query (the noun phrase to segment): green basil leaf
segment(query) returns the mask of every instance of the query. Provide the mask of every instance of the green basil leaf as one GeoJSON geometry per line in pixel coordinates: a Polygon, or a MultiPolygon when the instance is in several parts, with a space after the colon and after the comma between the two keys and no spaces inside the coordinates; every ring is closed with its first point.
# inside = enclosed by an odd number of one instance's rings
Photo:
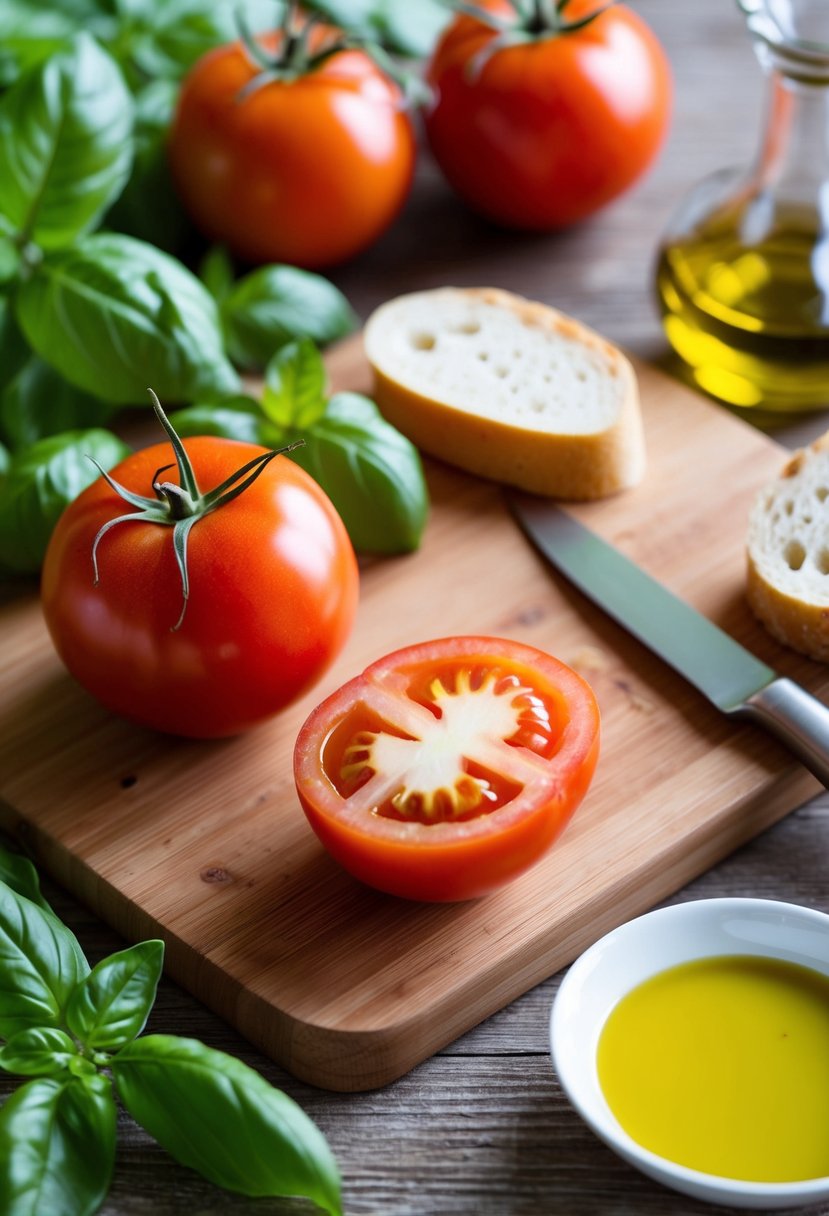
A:
{"type": "Polygon", "coordinates": [[[140,943],[102,960],[76,988],[69,999],[66,1011],[66,1021],[70,1030],[87,1048],[107,1052],[117,1051],[141,1033],[152,1008],[162,967],[164,952],[163,941],[151,940],[140,943]]]}
{"type": "Polygon", "coordinates": [[[320,13],[333,23],[345,28],[363,38],[377,41],[389,51],[403,56],[420,58],[429,54],[442,30],[453,17],[450,5],[440,0],[418,0],[414,3],[404,3],[399,0],[308,0],[305,7],[320,13]]]}
{"type": "Polygon", "coordinates": [[[279,445],[279,439],[273,444],[274,428],[265,419],[257,402],[250,398],[242,397],[226,401],[219,406],[196,406],[175,412],[167,417],[181,438],[205,435],[223,437],[267,447],[279,445]]]}
{"type": "Polygon", "coordinates": [[[251,1196],[294,1195],[309,1197],[330,1214],[340,1213],[340,1183],[336,1163],[320,1130],[288,1096],[270,1086],[259,1074],[241,1062],[193,1040],[155,1034],[133,1041],[112,1059],[111,1066],[119,1095],[128,1112],[177,1159],[222,1187],[251,1196]]]}
{"type": "Polygon", "coordinates": [[[0,1111],[0,1210],[6,1216],[90,1216],[99,1208],[108,1190],[114,1165],[116,1132],[116,1108],[111,1094],[81,1079],[41,1079],[27,1083],[9,1097],[0,1111]]]}
{"type": "Polygon", "coordinates": [[[0,101],[0,210],[13,231],[47,249],[61,248],[95,225],[127,181],[132,161],[133,103],[116,63],[87,33],[76,36],[72,47],[53,56],[26,76],[0,101]]]}
{"type": "Polygon", "coordinates": [[[199,277],[211,295],[220,306],[232,290],[234,282],[233,266],[229,254],[223,245],[213,245],[208,249],[199,266],[199,277]]]}
{"type": "Polygon", "coordinates": [[[268,419],[280,426],[292,426],[302,429],[312,424],[325,411],[326,395],[326,373],[322,359],[314,343],[309,339],[302,339],[282,347],[267,364],[262,402],[262,408],[268,419]]]}
{"type": "Polygon", "coordinates": [[[65,1071],[72,1060],[79,1056],[78,1049],[73,1039],[64,1031],[56,1027],[37,1027],[17,1032],[0,1050],[0,1068],[15,1074],[33,1076],[55,1076],[65,1071]]]}
{"type": "Polygon", "coordinates": [[[125,187],[107,213],[104,222],[106,227],[149,242],[169,252],[174,252],[184,245],[189,229],[189,222],[174,188],[168,162],[166,143],[178,91],[177,82],[161,78],[143,85],[135,95],[135,154],[133,171],[125,187]]]}
{"type": "Polygon", "coordinates": [[[198,279],[178,261],[147,243],[117,233],[100,233],[81,239],[74,248],[47,258],[21,287],[17,297],[17,318],[31,346],[73,384],[113,404],[149,404],[148,384],[165,404],[196,399],[213,400],[237,393],[241,387],[238,376],[224,355],[222,335],[215,303],[198,279]]]}
{"type": "Polygon", "coordinates": [[[14,455],[7,475],[0,490],[0,567],[21,573],[31,573],[39,569],[52,531],[63,509],[99,476],[89,457],[94,457],[103,468],[110,469],[129,453],[129,448],[107,430],[93,429],[67,432],[43,439],[14,455]]]}
{"type": "Polygon", "coordinates": [[[0,295],[0,388],[9,383],[17,374],[29,358],[31,353],[27,343],[16,321],[10,300],[0,295]]]}
{"type": "Polygon", "coordinates": [[[46,911],[52,913],[52,909],[41,893],[37,871],[29,859],[20,854],[14,853],[0,847],[0,881],[9,886],[14,892],[25,897],[46,911]]]}
{"type": "Polygon", "coordinates": [[[0,442],[0,492],[2,492],[2,486],[11,466],[11,454],[7,448],[0,442]]]}
{"type": "MultiPolygon", "coordinates": [[[[0,883],[0,1038],[8,1039],[24,1029],[61,1025],[65,1008],[74,987],[89,973],[89,966],[73,933],[54,915],[0,883]]],[[[5,1210],[0,1202],[0,1212],[5,1210]]]]}
{"type": "Polygon", "coordinates": [[[357,326],[357,317],[343,294],[323,276],[287,265],[269,265],[256,270],[240,279],[222,300],[222,316],[227,336],[227,349],[232,360],[244,368],[263,368],[278,348],[295,339],[309,338],[319,345],[324,345],[351,332],[357,326]]]}
{"type": "Polygon", "coordinates": [[[112,413],[112,407],[68,383],[52,367],[37,356],[30,355],[23,367],[0,394],[0,433],[15,451],[27,447],[42,439],[67,431],[97,427],[106,421],[112,413]]]}
{"type": "Polygon", "coordinates": [[[419,545],[428,512],[428,494],[420,458],[413,444],[382,418],[375,404],[367,398],[355,393],[338,393],[332,397],[324,414],[303,433],[306,443],[289,454],[325,489],[344,522],[355,549],[362,552],[393,553],[410,551],[419,545]]]}

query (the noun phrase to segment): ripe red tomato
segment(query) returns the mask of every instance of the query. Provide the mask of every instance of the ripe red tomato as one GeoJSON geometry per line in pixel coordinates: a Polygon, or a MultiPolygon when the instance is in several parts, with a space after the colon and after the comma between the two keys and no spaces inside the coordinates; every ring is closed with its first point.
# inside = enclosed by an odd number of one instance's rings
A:
{"type": "MultiPolygon", "coordinates": [[[[42,575],[42,608],[55,648],[72,675],[110,710],[143,724],[170,733],[205,738],[238,733],[273,714],[313,685],[340,650],[350,630],[356,607],[358,580],[356,560],[342,521],[319,486],[289,458],[278,455],[245,492],[197,520],[188,540],[189,598],[180,628],[174,629],[182,608],[182,581],[173,548],[172,527],[132,520],[118,524],[101,537],[97,553],[99,584],[93,585],[92,548],[103,524],[132,510],[101,477],[65,510],[51,538],[42,575]]],[[[265,448],[224,439],[196,438],[184,442],[202,492],[216,487],[265,448]]],[[[174,459],[170,445],[161,443],[128,456],[110,475],[134,493],[149,495],[155,473],[174,459]]]]}
{"type": "MultiPolygon", "coordinates": [[[[339,263],[369,246],[391,223],[409,192],[415,160],[415,142],[410,120],[401,107],[400,91],[360,50],[339,52],[313,70],[293,79],[273,80],[240,97],[260,71],[239,42],[210,52],[196,64],[184,81],[170,135],[169,154],[175,184],[184,205],[202,232],[251,262],[286,262],[311,269],[339,263]]],[[[279,45],[278,35],[260,41],[269,50],[279,45]]]]}
{"type": "MultiPolygon", "coordinates": [[[[496,48],[497,31],[472,16],[461,15],[447,28],[436,49],[426,74],[435,91],[435,102],[426,115],[426,129],[432,151],[449,183],[471,207],[499,224],[544,231],[566,226],[587,216],[627,189],[651,163],[668,128],[672,91],[669,66],[662,47],[645,23],[622,4],[610,6],[581,28],[559,34],[532,26],[542,19],[537,15],[519,18],[508,0],[483,0],[491,13],[526,31],[529,38],[496,48]]],[[[569,0],[560,12],[562,22],[576,23],[601,6],[594,0],[569,0]]]]}
{"type": "Polygon", "coordinates": [[[319,705],[299,731],[294,756],[294,775],[300,801],[314,831],[334,858],[353,875],[380,890],[412,899],[436,901],[464,900],[485,894],[521,874],[548,849],[584,797],[598,759],[599,713],[592,691],[582,678],[556,659],[525,644],[483,637],[454,637],[414,645],[381,658],[319,705]]]}

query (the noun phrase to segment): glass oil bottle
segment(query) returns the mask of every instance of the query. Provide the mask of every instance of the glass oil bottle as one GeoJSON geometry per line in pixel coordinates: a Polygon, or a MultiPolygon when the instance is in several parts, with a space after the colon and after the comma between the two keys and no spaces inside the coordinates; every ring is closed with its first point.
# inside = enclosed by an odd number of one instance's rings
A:
{"type": "Polygon", "coordinates": [[[725,171],[703,181],[687,198],[671,222],[659,253],[657,287],[666,337],[702,390],[741,410],[786,413],[829,407],[829,0],[738,0],[768,80],[767,116],[757,158],[748,172],[725,171]]]}

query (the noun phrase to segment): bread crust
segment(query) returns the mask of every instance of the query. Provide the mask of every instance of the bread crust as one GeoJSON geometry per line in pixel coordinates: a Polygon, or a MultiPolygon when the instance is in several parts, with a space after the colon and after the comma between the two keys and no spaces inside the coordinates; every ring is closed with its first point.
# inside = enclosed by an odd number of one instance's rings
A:
{"type": "Polygon", "coordinates": [[[382,356],[375,350],[372,325],[380,309],[366,326],[366,352],[373,371],[375,400],[385,417],[425,452],[481,476],[540,495],[573,500],[588,500],[608,496],[639,483],[645,469],[645,447],[636,376],[630,363],[618,348],[574,319],[550,307],[496,288],[466,289],[437,289],[456,291],[469,298],[514,313],[525,325],[537,327],[587,346],[600,354],[610,376],[620,379],[622,403],[614,423],[603,431],[578,434],[559,434],[504,422],[458,409],[400,383],[382,364],[382,356]]]}

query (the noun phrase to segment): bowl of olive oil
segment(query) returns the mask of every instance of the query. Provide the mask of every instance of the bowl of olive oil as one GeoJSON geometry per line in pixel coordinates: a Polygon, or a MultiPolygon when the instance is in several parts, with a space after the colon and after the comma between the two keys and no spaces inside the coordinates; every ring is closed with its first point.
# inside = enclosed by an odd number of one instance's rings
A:
{"type": "Polygon", "coordinates": [[[591,947],[568,971],[554,1003],[551,1020],[552,1061],[568,1099],[596,1134],[624,1159],[664,1185],[706,1201],[757,1210],[800,1206],[829,1198],[829,916],[805,907],[767,900],[735,898],[693,901],[657,910],[619,927],[591,947]]]}

